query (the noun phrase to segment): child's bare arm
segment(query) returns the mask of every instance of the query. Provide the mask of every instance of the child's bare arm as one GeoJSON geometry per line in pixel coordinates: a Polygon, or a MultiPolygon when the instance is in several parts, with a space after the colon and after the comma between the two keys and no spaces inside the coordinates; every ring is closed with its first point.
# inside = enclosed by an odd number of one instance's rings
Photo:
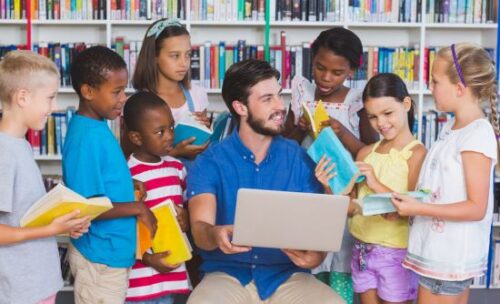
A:
{"type": "Polygon", "coordinates": [[[138,202],[113,203],[113,208],[102,214],[97,219],[109,219],[127,217],[132,216],[136,216],[138,220],[143,221],[152,233],[153,237],[156,232],[157,226],[157,221],[154,215],[149,208],[145,205],[143,201],[136,201],[138,202]]]}
{"type": "Polygon", "coordinates": [[[90,222],[90,217],[77,218],[80,211],[76,210],[72,212],[54,219],[51,224],[41,227],[32,227],[26,228],[20,227],[16,227],[0,224],[0,245],[7,245],[26,241],[36,239],[50,237],[60,234],[69,233],[73,236],[79,236],[82,234],[76,231],[86,231],[90,222]],[[77,232],[76,234],[72,232],[77,232]]]}
{"type": "Polygon", "coordinates": [[[415,190],[415,189],[419,174],[427,152],[426,148],[424,146],[419,144],[412,149],[413,152],[411,157],[407,160],[409,170],[408,183],[408,190],[411,191],[415,190]]]}

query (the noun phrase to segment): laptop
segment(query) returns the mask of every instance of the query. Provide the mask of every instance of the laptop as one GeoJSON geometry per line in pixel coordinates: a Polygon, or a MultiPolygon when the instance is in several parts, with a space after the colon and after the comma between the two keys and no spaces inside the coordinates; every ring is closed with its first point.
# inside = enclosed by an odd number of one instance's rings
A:
{"type": "Polygon", "coordinates": [[[285,249],[324,251],[339,251],[341,246],[347,215],[349,200],[348,196],[277,191],[242,188],[238,190],[232,243],[236,245],[285,249]]]}

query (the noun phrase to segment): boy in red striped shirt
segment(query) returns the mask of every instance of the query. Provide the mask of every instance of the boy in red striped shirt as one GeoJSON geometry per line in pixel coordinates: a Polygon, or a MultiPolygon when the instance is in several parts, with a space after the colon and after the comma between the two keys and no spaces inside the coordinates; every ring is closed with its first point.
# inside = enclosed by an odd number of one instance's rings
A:
{"type": "MultiPolygon", "coordinates": [[[[137,148],[130,157],[128,163],[133,178],[144,183],[147,195],[145,202],[149,209],[171,198],[178,214],[177,218],[183,231],[187,231],[188,221],[187,213],[183,208],[186,170],[180,161],[168,155],[172,148],[174,123],[171,111],[166,102],[154,94],[147,92],[138,92],[129,98],[124,107],[124,118],[128,131],[128,137],[137,148]]],[[[146,252],[141,260],[137,260],[130,273],[127,295],[127,303],[169,304],[174,303],[174,294],[185,294],[189,292],[189,284],[185,264],[169,265],[162,260],[170,253],[150,253],[146,252]]]]}

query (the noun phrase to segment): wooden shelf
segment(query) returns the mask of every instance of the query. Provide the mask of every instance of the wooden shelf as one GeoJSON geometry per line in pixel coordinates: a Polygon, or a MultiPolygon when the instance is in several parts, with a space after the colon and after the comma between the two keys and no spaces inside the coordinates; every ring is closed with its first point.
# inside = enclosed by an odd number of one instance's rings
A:
{"type": "Polygon", "coordinates": [[[424,25],[426,26],[424,27],[431,29],[448,29],[452,28],[463,29],[484,29],[486,30],[497,29],[497,24],[485,24],[481,23],[475,24],[471,24],[451,23],[429,23],[424,25]]]}
{"type": "Polygon", "coordinates": [[[379,28],[388,28],[409,29],[414,28],[418,29],[422,27],[423,23],[413,23],[407,22],[409,23],[401,22],[396,23],[394,22],[348,22],[346,27],[370,28],[368,27],[379,28]]]}
{"type": "Polygon", "coordinates": [[[223,21],[219,22],[213,21],[204,21],[198,20],[200,21],[191,21],[190,20],[189,25],[194,26],[203,26],[224,27],[257,27],[264,26],[266,22],[262,21],[223,21]]]}
{"type": "Polygon", "coordinates": [[[60,161],[62,160],[62,156],[60,155],[38,155],[33,158],[37,161],[60,161]]]}
{"type": "Polygon", "coordinates": [[[83,20],[85,19],[79,20],[71,20],[63,19],[65,20],[60,19],[62,20],[32,20],[32,24],[35,25],[62,25],[83,26],[104,26],[109,22],[106,20],[83,20]]]}
{"type": "Polygon", "coordinates": [[[336,22],[318,21],[312,22],[314,21],[271,21],[270,24],[273,27],[322,27],[326,28],[338,26],[342,26],[345,25],[341,22],[336,22]]]}

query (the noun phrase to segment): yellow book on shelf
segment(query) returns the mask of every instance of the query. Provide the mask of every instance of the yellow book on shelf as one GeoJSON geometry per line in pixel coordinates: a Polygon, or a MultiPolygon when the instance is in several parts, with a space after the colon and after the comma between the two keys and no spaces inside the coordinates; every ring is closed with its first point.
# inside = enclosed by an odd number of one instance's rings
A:
{"type": "Polygon", "coordinates": [[[50,224],[55,218],[71,212],[77,209],[81,211],[79,217],[89,216],[93,219],[114,207],[107,197],[98,197],[87,199],[61,184],[59,184],[51,190],[28,209],[22,218],[20,223],[21,227],[38,227],[50,224]]]}
{"type": "Polygon", "coordinates": [[[152,242],[152,246],[153,252],[157,253],[166,251],[170,251],[170,255],[165,258],[165,262],[172,264],[178,264],[189,260],[193,257],[191,253],[192,249],[186,236],[182,231],[177,220],[176,215],[177,215],[171,200],[167,200],[167,201],[150,209],[152,210],[157,220],[157,230],[152,242]]]}
{"type": "Polygon", "coordinates": [[[311,136],[315,139],[323,128],[322,123],[329,120],[329,115],[322,101],[320,99],[312,113],[304,101],[302,104],[302,106],[305,118],[310,122],[311,128],[311,136]]]}

